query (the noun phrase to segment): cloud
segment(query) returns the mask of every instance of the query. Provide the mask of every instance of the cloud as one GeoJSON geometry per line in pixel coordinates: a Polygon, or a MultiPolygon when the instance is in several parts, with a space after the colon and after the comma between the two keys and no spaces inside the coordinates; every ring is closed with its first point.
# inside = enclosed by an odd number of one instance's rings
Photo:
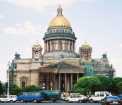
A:
{"type": "Polygon", "coordinates": [[[2,14],[0,14],[0,19],[3,19],[5,16],[2,14]]]}
{"type": "Polygon", "coordinates": [[[40,27],[42,26],[33,24],[29,21],[25,21],[22,25],[22,23],[20,24],[16,24],[12,26],[5,26],[1,29],[4,34],[12,34],[19,35],[20,33],[20,35],[24,34],[24,35],[28,33],[32,33],[31,34],[35,33],[39,33],[40,31],[40,27]]]}
{"type": "Polygon", "coordinates": [[[39,11],[44,9],[48,7],[54,7],[60,4],[65,8],[65,7],[69,7],[75,3],[81,0],[7,0],[7,2],[15,4],[17,6],[23,7],[26,8],[31,8],[36,10],[40,10],[39,11]]]}
{"type": "Polygon", "coordinates": [[[7,68],[6,66],[8,65],[4,64],[0,64],[0,68],[1,66],[0,71],[0,81],[4,82],[8,81],[6,80],[7,78],[6,74],[7,76],[6,72],[7,68]]]}
{"type": "Polygon", "coordinates": [[[120,45],[121,49],[122,47],[122,42],[120,45]]]}
{"type": "Polygon", "coordinates": [[[17,6],[27,8],[31,8],[36,10],[40,10],[38,11],[43,10],[48,7],[55,7],[56,5],[56,8],[59,4],[62,5],[63,8],[68,8],[73,6],[74,4],[78,3],[82,2],[80,3],[84,2],[89,3],[97,1],[95,0],[7,0],[7,2],[15,4],[17,6]]]}

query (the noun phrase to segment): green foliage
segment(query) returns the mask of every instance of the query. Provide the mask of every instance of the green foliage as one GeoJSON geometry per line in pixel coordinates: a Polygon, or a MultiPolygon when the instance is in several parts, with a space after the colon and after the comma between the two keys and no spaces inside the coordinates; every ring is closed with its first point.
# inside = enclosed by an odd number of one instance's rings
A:
{"type": "Polygon", "coordinates": [[[121,89],[120,86],[121,88],[120,84],[121,86],[122,78],[118,77],[114,78],[113,77],[112,84],[113,84],[112,87],[112,93],[116,94],[120,93],[121,89]]]}
{"type": "Polygon", "coordinates": [[[3,85],[3,90],[4,94],[7,94],[7,83],[6,81],[3,85]]]}
{"type": "Polygon", "coordinates": [[[30,86],[25,87],[27,88],[22,89],[22,91],[27,91],[28,92],[35,91],[39,91],[40,89],[41,88],[33,85],[30,86]]]}
{"type": "Polygon", "coordinates": [[[107,76],[98,75],[100,76],[95,76],[100,80],[101,84],[100,90],[103,91],[111,91],[112,89],[112,78],[106,77],[107,76]]]}
{"type": "Polygon", "coordinates": [[[0,95],[2,95],[4,90],[3,89],[3,85],[0,81],[0,95]]]}
{"type": "Polygon", "coordinates": [[[75,84],[74,89],[74,90],[79,92],[85,95],[88,95],[94,92],[95,91],[99,90],[100,86],[101,88],[101,83],[99,79],[98,78],[94,76],[89,76],[91,77],[88,76],[86,77],[81,77],[77,83],[75,84]]]}
{"type": "Polygon", "coordinates": [[[19,93],[23,90],[16,85],[14,84],[12,85],[10,85],[10,94],[15,95],[19,94],[19,93]]]}
{"type": "Polygon", "coordinates": [[[119,94],[120,93],[122,93],[122,82],[118,82],[116,86],[117,86],[119,94]]]}
{"type": "Polygon", "coordinates": [[[114,78],[110,78],[105,76],[88,76],[86,77],[81,77],[78,82],[74,85],[74,92],[79,92],[86,95],[93,93],[95,91],[109,91],[113,93],[113,94],[117,94],[122,93],[122,78],[118,77],[114,78]]]}

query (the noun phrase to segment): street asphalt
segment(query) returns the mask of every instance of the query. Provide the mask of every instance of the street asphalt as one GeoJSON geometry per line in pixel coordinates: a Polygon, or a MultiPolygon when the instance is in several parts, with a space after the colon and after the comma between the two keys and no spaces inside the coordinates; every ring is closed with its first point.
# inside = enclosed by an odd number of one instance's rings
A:
{"type": "Polygon", "coordinates": [[[99,103],[0,103],[0,105],[102,105],[99,103]]]}

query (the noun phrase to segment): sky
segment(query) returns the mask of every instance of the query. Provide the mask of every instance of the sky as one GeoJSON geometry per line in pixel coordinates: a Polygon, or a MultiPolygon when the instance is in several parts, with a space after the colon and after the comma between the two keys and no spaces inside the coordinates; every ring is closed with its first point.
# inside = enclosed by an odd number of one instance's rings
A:
{"type": "Polygon", "coordinates": [[[20,53],[22,58],[31,58],[32,54],[32,53],[31,49],[33,44],[37,42],[40,42],[43,47],[43,42],[42,38],[43,38],[47,28],[48,28],[48,25],[52,18],[56,16],[56,11],[59,5],[61,5],[63,9],[63,13],[65,17],[69,20],[77,38],[76,45],[76,52],[78,52],[79,47],[86,41],[90,43],[93,48],[92,57],[95,58],[101,58],[103,53],[107,53],[110,63],[112,63],[116,71],[115,76],[120,77],[122,77],[122,0],[0,0],[0,80],[4,82],[6,81],[6,71],[8,67],[8,62],[10,62],[14,57],[15,52],[20,53]]]}

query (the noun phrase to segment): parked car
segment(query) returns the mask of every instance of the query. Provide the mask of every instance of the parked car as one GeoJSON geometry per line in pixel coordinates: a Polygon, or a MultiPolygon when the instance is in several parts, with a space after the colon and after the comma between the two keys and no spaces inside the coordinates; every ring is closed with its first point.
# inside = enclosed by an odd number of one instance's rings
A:
{"type": "Polygon", "coordinates": [[[70,96],[67,97],[67,101],[70,102],[86,102],[84,101],[88,98],[86,96],[82,95],[79,93],[71,93],[70,96]]]}
{"type": "Polygon", "coordinates": [[[77,96],[69,96],[68,98],[67,96],[67,101],[70,102],[80,102],[80,98],[77,96]]]}
{"type": "Polygon", "coordinates": [[[102,105],[122,105],[120,101],[120,98],[117,96],[106,96],[102,101],[102,105]]]}
{"type": "Polygon", "coordinates": [[[2,97],[0,98],[0,102],[16,102],[17,98],[16,95],[10,95],[8,96],[2,97]]]}
{"type": "Polygon", "coordinates": [[[119,94],[118,96],[120,99],[121,101],[122,99],[122,94],[119,94]]]}
{"type": "Polygon", "coordinates": [[[63,92],[62,94],[61,92],[61,97],[60,98],[65,101],[69,100],[67,99],[70,95],[70,93],[67,93],[63,92]]]}
{"type": "Polygon", "coordinates": [[[117,96],[121,99],[120,100],[121,105],[122,105],[122,94],[121,94],[117,96]]]}
{"type": "Polygon", "coordinates": [[[59,100],[61,96],[61,92],[58,90],[43,90],[41,91],[40,91],[44,98],[44,100],[50,100],[54,102],[57,100],[59,100]]]}
{"type": "Polygon", "coordinates": [[[21,94],[17,96],[17,101],[24,102],[42,102],[40,101],[44,100],[44,98],[42,94],[40,93],[42,92],[22,92],[21,94]]]}
{"type": "Polygon", "coordinates": [[[111,96],[111,93],[110,93],[106,91],[96,91],[94,95],[93,95],[89,98],[90,102],[100,102],[107,96],[111,96]]]}

